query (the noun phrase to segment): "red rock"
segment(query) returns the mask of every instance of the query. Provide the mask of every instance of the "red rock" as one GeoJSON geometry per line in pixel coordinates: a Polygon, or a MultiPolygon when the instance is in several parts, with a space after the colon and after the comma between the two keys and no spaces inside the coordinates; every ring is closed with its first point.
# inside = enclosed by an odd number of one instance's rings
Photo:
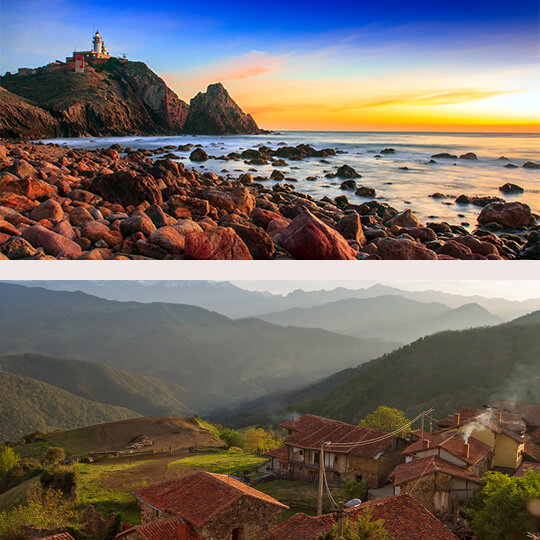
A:
{"type": "Polygon", "coordinates": [[[357,243],[360,248],[366,244],[366,238],[364,234],[360,217],[355,211],[351,213],[347,214],[336,224],[337,231],[340,232],[345,239],[352,240],[357,243]]]}
{"type": "Polygon", "coordinates": [[[202,232],[203,228],[197,223],[190,219],[183,219],[175,224],[173,227],[176,231],[184,237],[191,233],[196,232],[202,232]]]}
{"type": "Polygon", "coordinates": [[[230,228],[224,227],[216,227],[215,229],[198,233],[192,233],[187,235],[185,242],[185,254],[188,258],[200,260],[251,260],[252,258],[248,248],[235,231],[230,228]]]}
{"type": "Polygon", "coordinates": [[[10,192],[6,192],[4,193],[0,193],[0,206],[4,206],[15,210],[19,212],[26,212],[31,210],[40,204],[38,202],[30,199],[25,196],[10,192]]]}
{"type": "Polygon", "coordinates": [[[145,212],[150,218],[158,229],[165,226],[172,226],[176,224],[176,219],[166,214],[160,206],[154,204],[145,209],[145,212]]]}
{"type": "Polygon", "coordinates": [[[53,232],[61,235],[71,240],[76,240],[77,236],[71,225],[67,219],[64,219],[56,224],[53,228],[53,232]]]}
{"type": "Polygon", "coordinates": [[[499,252],[497,248],[493,243],[481,240],[471,235],[459,237],[454,239],[455,241],[464,245],[468,247],[472,252],[478,254],[485,256],[492,255],[499,255],[499,252]]]}
{"type": "Polygon", "coordinates": [[[37,178],[39,172],[29,163],[23,159],[15,159],[12,165],[6,169],[8,172],[13,174],[22,179],[26,177],[37,178]]]}
{"type": "Polygon", "coordinates": [[[455,241],[456,240],[450,240],[437,250],[437,254],[450,256],[456,259],[470,259],[472,255],[471,249],[465,245],[455,241]]]}
{"type": "Polygon", "coordinates": [[[256,204],[256,199],[246,187],[238,187],[228,191],[222,190],[210,190],[207,195],[209,203],[215,207],[223,210],[228,213],[232,213],[236,210],[247,216],[249,216],[256,204]]]}
{"type": "Polygon", "coordinates": [[[8,260],[8,257],[1,253],[0,254],[0,260],[8,260]]]}
{"type": "Polygon", "coordinates": [[[148,239],[151,243],[156,245],[173,255],[178,255],[184,252],[185,243],[185,239],[183,235],[179,233],[176,229],[170,226],[164,226],[151,234],[148,239]]]}
{"type": "Polygon", "coordinates": [[[87,209],[83,207],[77,207],[69,212],[69,219],[72,225],[79,227],[90,221],[94,221],[93,217],[87,209]]]}
{"type": "Polygon", "coordinates": [[[92,247],[92,243],[88,238],[82,237],[78,237],[73,241],[75,242],[79,245],[82,251],[86,251],[90,249],[92,247]]]}
{"type": "Polygon", "coordinates": [[[10,175],[5,175],[0,180],[0,194],[8,193],[12,193],[26,197],[33,200],[41,200],[56,193],[55,187],[39,179],[29,177],[20,179],[10,175]]]}
{"type": "Polygon", "coordinates": [[[272,238],[288,227],[290,223],[288,220],[282,219],[274,219],[268,224],[267,228],[267,232],[272,238]]]}
{"type": "Polygon", "coordinates": [[[136,247],[138,252],[145,257],[153,259],[163,259],[167,257],[167,251],[156,245],[145,240],[138,240],[136,243],[136,247]]]}
{"type": "Polygon", "coordinates": [[[79,255],[81,251],[81,247],[77,243],[47,229],[39,225],[34,225],[24,230],[22,236],[27,240],[35,247],[42,247],[46,254],[52,255],[56,257],[61,256],[65,256],[70,257],[79,255]]]}
{"type": "Polygon", "coordinates": [[[347,243],[343,236],[306,210],[292,221],[287,228],[283,229],[279,234],[279,244],[296,258],[315,260],[331,259],[352,260],[356,259],[356,253],[347,243]]]}
{"type": "Polygon", "coordinates": [[[248,248],[253,259],[260,260],[264,260],[271,259],[275,251],[274,245],[270,237],[264,229],[248,222],[238,223],[239,222],[234,222],[226,226],[231,227],[245,243],[248,248]]]}
{"type": "Polygon", "coordinates": [[[109,148],[110,149],[105,149],[101,151],[102,156],[104,156],[109,158],[113,160],[117,160],[120,158],[119,154],[116,150],[109,148]]]}
{"type": "Polygon", "coordinates": [[[398,214],[391,219],[388,224],[391,226],[397,225],[397,226],[405,228],[406,227],[422,227],[421,222],[414,215],[410,209],[408,209],[398,214]]]}
{"type": "Polygon", "coordinates": [[[14,260],[32,257],[36,255],[37,251],[27,240],[19,236],[13,236],[0,245],[0,252],[4,254],[8,259],[14,260]]]}
{"type": "Polygon", "coordinates": [[[8,240],[12,238],[12,236],[8,234],[0,232],[0,245],[4,243],[8,240]]]}
{"type": "Polygon", "coordinates": [[[12,236],[19,236],[20,234],[19,230],[14,226],[6,220],[0,219],[0,233],[6,234],[12,236]]]}
{"type": "Polygon", "coordinates": [[[398,231],[398,235],[404,233],[409,235],[415,239],[419,240],[423,242],[427,242],[432,241],[437,239],[437,235],[433,229],[426,227],[408,227],[406,228],[402,228],[398,231]]]}
{"type": "Polygon", "coordinates": [[[255,208],[251,213],[251,218],[254,224],[265,229],[266,230],[269,223],[275,219],[283,219],[281,215],[275,212],[274,212],[260,208],[255,208]]]}
{"type": "Polygon", "coordinates": [[[208,214],[210,210],[210,205],[207,200],[193,197],[189,197],[181,195],[175,195],[167,201],[167,205],[172,215],[178,215],[180,209],[189,211],[190,215],[201,216],[209,215],[208,214]]]}
{"type": "Polygon", "coordinates": [[[141,211],[139,214],[132,214],[129,218],[125,219],[120,222],[120,231],[125,238],[135,233],[140,232],[147,236],[151,235],[156,229],[156,228],[151,219],[141,211]]]}
{"type": "Polygon", "coordinates": [[[144,201],[161,205],[162,203],[162,195],[157,183],[153,177],[149,175],[143,176],[138,174],[134,171],[122,171],[107,175],[98,176],[91,184],[90,191],[97,193],[108,201],[120,203],[126,205],[137,205],[144,201]]]}
{"type": "MultiPolygon", "coordinates": [[[[88,239],[93,243],[95,243],[100,240],[104,240],[111,232],[108,226],[96,221],[88,221],[84,226],[81,231],[81,236],[82,236],[88,239]]],[[[120,241],[123,239],[121,237],[120,241]]]]}
{"type": "Polygon", "coordinates": [[[420,243],[406,239],[382,238],[376,240],[377,249],[377,253],[383,260],[436,260],[437,256],[434,252],[428,249],[420,243]]]}
{"type": "Polygon", "coordinates": [[[528,205],[518,202],[504,203],[495,202],[484,207],[477,219],[480,224],[484,224],[496,223],[511,229],[523,229],[533,227],[537,221],[532,214],[531,209],[528,205]]]}
{"type": "Polygon", "coordinates": [[[68,193],[68,197],[74,201],[83,202],[88,204],[92,204],[98,201],[99,197],[92,193],[88,191],[80,189],[74,189],[68,193]]]}
{"type": "Polygon", "coordinates": [[[61,221],[64,216],[64,212],[60,204],[56,201],[52,199],[48,199],[32,210],[30,214],[31,219],[38,221],[45,219],[55,223],[61,221]]]}

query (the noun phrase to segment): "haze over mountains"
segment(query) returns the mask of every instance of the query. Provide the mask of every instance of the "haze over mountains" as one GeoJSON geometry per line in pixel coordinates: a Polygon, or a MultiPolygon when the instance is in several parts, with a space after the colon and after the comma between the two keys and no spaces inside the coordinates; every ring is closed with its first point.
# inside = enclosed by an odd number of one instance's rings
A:
{"type": "MultiPolygon", "coordinates": [[[[405,292],[379,285],[364,290],[296,291],[286,296],[244,290],[228,282],[66,282],[40,282],[48,287],[73,291],[44,289],[35,282],[0,283],[0,372],[6,387],[0,399],[0,414],[4,421],[2,437],[20,435],[33,429],[52,429],[81,426],[100,421],[144,415],[184,416],[210,413],[224,423],[269,423],[301,410],[353,421],[383,402],[412,412],[430,403],[445,412],[460,403],[503,397],[530,399],[534,388],[540,389],[537,364],[540,311],[519,317],[513,324],[500,324],[503,319],[478,303],[467,303],[468,297],[452,297],[458,308],[433,299],[445,293],[418,293],[429,303],[407,298],[405,292]],[[180,301],[201,303],[226,311],[240,312],[275,309],[260,318],[232,318],[180,301]],[[76,291],[80,289],[119,299],[111,300],[76,291]],[[356,293],[366,298],[341,298],[356,293]],[[482,327],[460,332],[446,331],[482,327]],[[335,293],[337,300],[327,301],[335,293]],[[33,392],[41,396],[33,401],[33,392]]],[[[495,305],[507,313],[535,302],[494,301],[495,305]]]]}

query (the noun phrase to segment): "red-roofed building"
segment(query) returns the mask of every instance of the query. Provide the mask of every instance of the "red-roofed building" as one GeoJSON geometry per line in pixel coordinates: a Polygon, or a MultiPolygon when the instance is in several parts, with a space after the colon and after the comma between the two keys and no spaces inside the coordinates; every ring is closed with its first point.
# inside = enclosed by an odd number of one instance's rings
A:
{"type": "Polygon", "coordinates": [[[173,517],[175,518],[164,519],[141,525],[132,527],[118,534],[115,538],[123,540],[200,540],[200,537],[192,526],[180,517],[173,517]]]}
{"type": "Polygon", "coordinates": [[[540,470],[540,463],[532,462],[528,462],[524,461],[520,467],[513,476],[518,477],[523,477],[525,474],[527,470],[531,470],[536,471],[540,470]]]}
{"type": "Polygon", "coordinates": [[[288,460],[288,446],[284,446],[277,449],[268,451],[263,455],[270,457],[271,459],[270,463],[267,468],[268,471],[283,472],[289,471],[288,470],[289,465],[288,460]]]}
{"type": "MultiPolygon", "coordinates": [[[[373,510],[372,519],[377,520],[382,518],[384,528],[394,540],[457,540],[457,536],[452,533],[449,529],[424,507],[408,495],[400,495],[366,502],[356,507],[345,510],[345,519],[356,521],[368,507],[373,510]]],[[[303,514],[296,514],[270,531],[269,540],[312,540],[322,533],[330,530],[337,520],[337,514],[333,513],[314,517],[303,514]]]]}
{"type": "Polygon", "coordinates": [[[423,457],[398,465],[390,475],[394,482],[394,494],[409,494],[429,510],[437,515],[451,514],[462,503],[468,502],[483,486],[483,481],[466,468],[447,461],[436,455],[423,457]]]}
{"type": "Polygon", "coordinates": [[[400,453],[406,444],[405,440],[396,436],[386,437],[386,433],[312,415],[306,414],[280,425],[290,433],[284,442],[288,449],[289,476],[290,480],[317,481],[318,476],[321,445],[324,444],[325,469],[328,482],[334,485],[340,485],[350,480],[364,481],[369,488],[377,488],[383,484],[394,467],[404,459],[400,453]]]}
{"type": "Polygon", "coordinates": [[[141,523],[145,524],[172,517],[180,517],[193,527],[194,531],[201,539],[230,539],[255,540],[264,537],[270,529],[280,522],[282,510],[289,508],[275,499],[233,478],[224,475],[206,472],[200,472],[185,477],[139,489],[133,492],[141,503],[141,523]]]}
{"type": "Polygon", "coordinates": [[[527,425],[528,430],[532,430],[540,428],[540,404],[538,403],[499,399],[491,401],[486,404],[486,407],[503,410],[512,413],[521,415],[527,425]]]}
{"type": "Polygon", "coordinates": [[[414,442],[402,451],[402,454],[406,456],[407,461],[424,457],[437,456],[453,464],[466,468],[477,476],[482,477],[489,468],[490,470],[493,457],[493,452],[489,446],[479,441],[473,437],[468,437],[463,433],[459,431],[446,431],[442,432],[436,432],[431,434],[424,432],[424,438],[414,442]]]}
{"type": "Polygon", "coordinates": [[[57,534],[51,536],[45,537],[36,540],[75,540],[69,533],[65,532],[57,534]]]}
{"type": "Polygon", "coordinates": [[[463,407],[461,411],[438,422],[439,429],[446,431],[453,431],[458,430],[488,445],[494,452],[492,466],[504,469],[511,469],[516,470],[521,465],[526,444],[530,438],[525,432],[526,428],[525,423],[522,419],[520,414],[515,414],[497,409],[480,410],[463,407]]]}

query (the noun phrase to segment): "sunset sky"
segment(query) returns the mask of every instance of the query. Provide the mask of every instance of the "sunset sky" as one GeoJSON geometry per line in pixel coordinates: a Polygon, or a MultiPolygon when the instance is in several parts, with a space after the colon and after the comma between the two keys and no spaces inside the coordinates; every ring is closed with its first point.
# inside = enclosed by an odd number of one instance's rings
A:
{"type": "Polygon", "coordinates": [[[89,49],[93,30],[98,28],[113,55],[127,54],[130,59],[144,61],[186,101],[212,82],[221,81],[245,111],[252,113],[260,126],[269,129],[334,130],[465,131],[539,131],[540,121],[539,9],[537,0],[427,2],[391,0],[384,2],[316,2],[275,0],[269,3],[148,1],[20,0],[0,3],[0,72],[42,65],[56,59],[64,59],[74,49],[89,49]]]}

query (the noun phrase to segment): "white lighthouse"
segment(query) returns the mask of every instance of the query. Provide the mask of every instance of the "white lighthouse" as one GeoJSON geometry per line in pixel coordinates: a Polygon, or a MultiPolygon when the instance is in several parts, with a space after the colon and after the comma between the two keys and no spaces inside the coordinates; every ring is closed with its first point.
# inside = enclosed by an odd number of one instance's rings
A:
{"type": "Polygon", "coordinates": [[[93,52],[100,54],[103,53],[103,41],[99,32],[97,30],[93,38],[93,52]]]}

